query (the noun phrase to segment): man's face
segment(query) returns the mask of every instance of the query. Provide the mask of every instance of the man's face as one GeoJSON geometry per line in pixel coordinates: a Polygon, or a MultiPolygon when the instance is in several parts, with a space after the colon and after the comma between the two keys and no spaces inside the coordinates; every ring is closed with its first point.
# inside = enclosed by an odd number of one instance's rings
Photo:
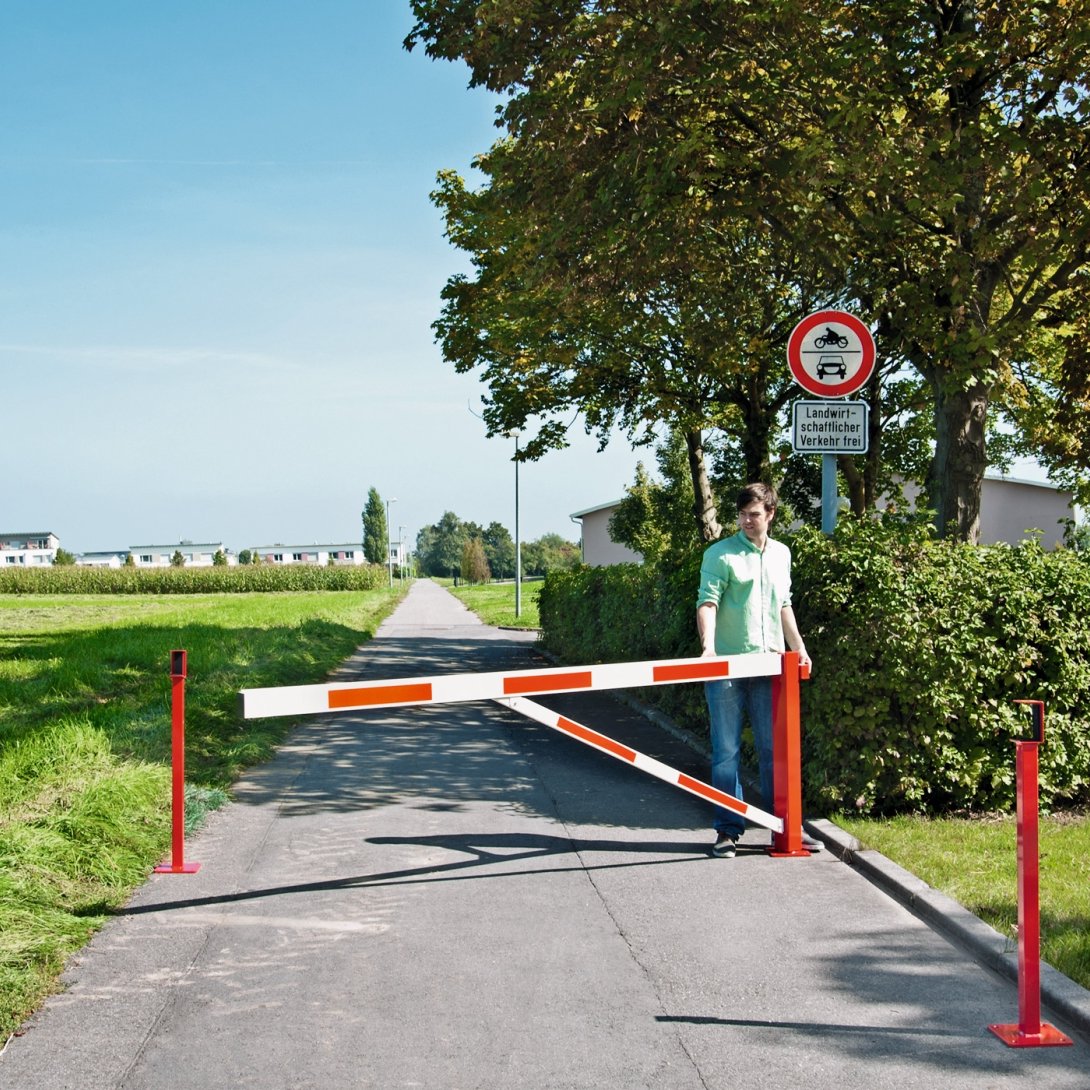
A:
{"type": "Polygon", "coordinates": [[[741,528],[750,541],[759,544],[765,540],[775,512],[768,512],[763,503],[758,500],[738,510],[738,521],[741,528]]]}

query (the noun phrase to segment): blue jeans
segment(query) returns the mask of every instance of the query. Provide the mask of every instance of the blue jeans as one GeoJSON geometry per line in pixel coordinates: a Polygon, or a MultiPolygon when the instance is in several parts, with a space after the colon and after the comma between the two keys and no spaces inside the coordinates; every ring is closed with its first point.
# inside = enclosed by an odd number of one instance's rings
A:
{"type": "MultiPolygon", "coordinates": [[[[772,702],[772,678],[765,676],[730,680],[720,680],[705,683],[705,692],[709,713],[712,756],[711,781],[713,786],[739,799],[743,798],[742,785],[739,773],[741,738],[744,720],[748,717],[758,757],[760,789],[766,808],[771,809],[773,802],[772,702]]],[[[719,832],[738,838],[744,832],[745,820],[739,813],[717,806],[713,822],[714,828],[719,832]]]]}

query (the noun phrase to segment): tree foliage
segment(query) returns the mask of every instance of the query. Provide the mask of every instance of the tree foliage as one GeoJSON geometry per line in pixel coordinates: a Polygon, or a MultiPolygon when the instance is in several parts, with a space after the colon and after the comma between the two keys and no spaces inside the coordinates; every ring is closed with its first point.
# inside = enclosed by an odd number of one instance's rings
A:
{"type": "Polygon", "coordinates": [[[492,578],[481,537],[475,536],[466,538],[463,546],[461,564],[461,575],[463,580],[476,584],[486,583],[492,578]]]}
{"type": "Polygon", "coordinates": [[[498,522],[494,521],[480,534],[486,559],[493,578],[506,579],[515,577],[515,545],[509,530],[498,522]]]}
{"type": "MultiPolygon", "coordinates": [[[[481,550],[480,559],[489,570],[491,578],[510,578],[514,576],[514,543],[508,530],[498,522],[492,522],[486,529],[471,521],[464,521],[453,512],[447,511],[437,523],[422,528],[417,537],[416,552],[421,574],[447,578],[457,575],[474,582],[484,581],[464,567],[472,542],[478,542],[481,550]]],[[[580,546],[564,540],[559,534],[545,534],[535,541],[522,543],[522,570],[524,575],[544,575],[547,571],[572,567],[580,562],[580,546]]],[[[473,557],[478,556],[473,545],[473,557]]]]}
{"type": "Polygon", "coordinates": [[[461,564],[463,548],[467,538],[467,527],[455,513],[447,510],[436,524],[423,527],[418,534],[416,544],[416,553],[421,573],[428,576],[450,577],[458,573],[461,564]]]}
{"type": "Polygon", "coordinates": [[[389,536],[385,506],[376,488],[370,487],[366,505],[362,513],[363,533],[362,545],[365,558],[371,564],[387,564],[389,557],[389,536]]]}
{"type": "Polygon", "coordinates": [[[554,533],[547,533],[535,540],[524,544],[522,551],[522,567],[524,575],[535,576],[543,576],[553,571],[572,570],[581,563],[581,553],[578,545],[564,539],[561,535],[554,533]]]}
{"type": "MultiPolygon", "coordinates": [[[[611,539],[639,553],[647,562],[657,563],[668,557],[687,553],[698,544],[699,539],[693,519],[693,485],[688,469],[684,437],[674,432],[656,449],[656,460],[662,480],[654,480],[641,462],[636,467],[636,478],[610,520],[608,529],[611,539]]],[[[716,495],[717,507],[721,504],[716,495]]]]}
{"type": "MultiPolygon", "coordinates": [[[[721,428],[741,445],[749,478],[766,476],[777,415],[790,397],[781,348],[795,319],[816,306],[844,301],[870,321],[891,374],[908,360],[923,381],[935,448],[928,479],[941,530],[970,540],[976,537],[989,414],[998,403],[1024,424],[1055,463],[1085,470],[1087,286],[1090,192],[1088,164],[1090,0],[1012,6],[995,0],[948,0],[926,5],[904,0],[793,0],[760,6],[728,0],[554,0],[413,0],[417,23],[407,43],[468,64],[474,81],[506,96],[499,116],[506,135],[476,162],[488,184],[473,192],[447,171],[436,194],[452,240],[471,255],[476,275],[450,281],[437,327],[445,354],[462,371],[480,366],[492,397],[484,415],[493,433],[537,419],[540,428],[524,449],[531,458],[562,442],[573,405],[602,437],[618,424],[634,435],[662,420],[687,434],[702,535],[714,536],[716,518],[702,463],[702,432],[721,428]],[[1052,365],[1041,368],[1040,337],[1050,338],[1052,365]]],[[[846,462],[857,504],[873,502],[880,452],[862,466],[846,462]]],[[[871,413],[877,427],[898,415],[896,411],[871,413]]]]}

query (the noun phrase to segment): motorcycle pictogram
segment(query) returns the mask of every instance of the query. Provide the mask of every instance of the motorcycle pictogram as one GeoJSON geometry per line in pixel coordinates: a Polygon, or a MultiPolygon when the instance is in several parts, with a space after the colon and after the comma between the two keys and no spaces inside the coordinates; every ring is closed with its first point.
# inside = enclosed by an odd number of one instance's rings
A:
{"type": "Polygon", "coordinates": [[[817,337],[814,342],[817,348],[821,349],[827,346],[833,346],[841,348],[847,348],[849,341],[847,337],[839,334],[830,327],[826,327],[824,334],[817,337]]]}

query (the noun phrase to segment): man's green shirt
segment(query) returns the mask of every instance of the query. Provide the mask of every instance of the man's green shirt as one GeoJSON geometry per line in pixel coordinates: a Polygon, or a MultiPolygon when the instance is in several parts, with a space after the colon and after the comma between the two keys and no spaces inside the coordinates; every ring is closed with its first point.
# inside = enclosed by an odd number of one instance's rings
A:
{"type": "Polygon", "coordinates": [[[763,551],[751,542],[742,530],[734,535],[708,546],[703,557],[697,606],[712,602],[717,608],[715,638],[716,654],[726,655],[756,652],[784,652],[785,646],[781,615],[782,608],[791,604],[791,553],[786,545],[768,537],[763,551]]]}

